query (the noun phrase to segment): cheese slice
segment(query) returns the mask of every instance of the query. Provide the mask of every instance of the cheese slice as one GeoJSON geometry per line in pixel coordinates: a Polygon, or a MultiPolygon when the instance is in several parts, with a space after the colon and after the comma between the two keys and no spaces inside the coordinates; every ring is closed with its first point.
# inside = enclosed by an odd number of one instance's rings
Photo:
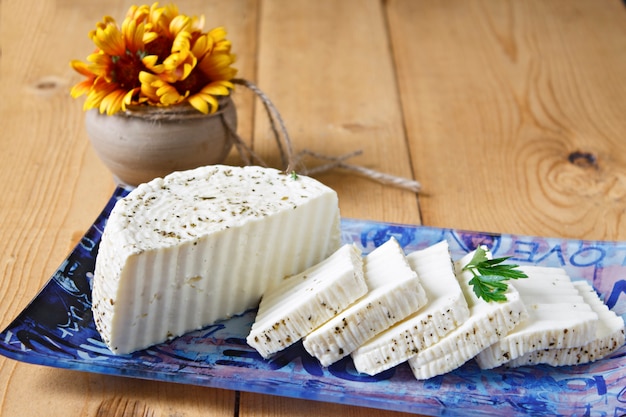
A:
{"type": "Polygon", "coordinates": [[[346,244],[328,258],[304,271],[285,280],[267,291],[261,300],[255,321],[247,338],[247,343],[258,351],[265,359],[295,343],[316,328],[334,317],[367,292],[368,288],[364,279],[361,252],[355,245],[346,244]]]}
{"type": "Polygon", "coordinates": [[[625,342],[624,331],[624,320],[609,309],[602,301],[591,285],[585,281],[576,281],[572,284],[586,302],[599,317],[594,337],[579,347],[542,349],[529,352],[506,363],[507,367],[514,367],[544,363],[554,366],[575,365],[592,362],[604,358],[622,346],[625,342]]]}
{"type": "Polygon", "coordinates": [[[456,263],[456,275],[470,310],[470,317],[435,344],[419,352],[408,360],[411,369],[415,377],[420,380],[430,378],[447,373],[461,366],[474,357],[485,348],[495,343],[528,317],[525,306],[518,292],[513,286],[509,285],[505,294],[507,300],[503,302],[488,302],[476,296],[469,282],[473,277],[470,271],[462,271],[463,266],[467,264],[474,254],[470,253],[456,263]]]}
{"type": "Polygon", "coordinates": [[[366,341],[413,313],[427,303],[427,298],[416,272],[409,266],[402,248],[393,237],[365,257],[363,266],[365,280],[369,292],[346,309],[306,336],[302,342],[308,353],[317,358],[323,366],[328,366],[346,356],[366,341]]]}
{"type": "Polygon", "coordinates": [[[291,177],[271,168],[222,166],[216,165],[171,174],[139,186],[118,202],[111,213],[102,236],[93,279],[93,310],[96,326],[104,341],[114,353],[122,354],[141,349],[256,307],[262,295],[270,286],[319,262],[340,247],[340,221],[337,195],[333,190],[306,176],[291,177]]]}
{"type": "Polygon", "coordinates": [[[411,315],[358,347],[351,355],[356,369],[363,373],[374,375],[406,361],[420,351],[435,343],[463,322],[469,317],[469,310],[460,286],[455,276],[447,242],[445,240],[427,248],[410,253],[407,257],[410,266],[417,274],[426,293],[428,303],[411,315]]]}
{"type": "Polygon", "coordinates": [[[529,277],[512,283],[518,291],[529,313],[529,319],[497,342],[484,350],[475,358],[482,369],[490,369],[496,367],[533,351],[552,348],[557,349],[581,346],[594,338],[598,321],[598,315],[583,298],[563,269],[527,266],[522,268],[529,277]]]}

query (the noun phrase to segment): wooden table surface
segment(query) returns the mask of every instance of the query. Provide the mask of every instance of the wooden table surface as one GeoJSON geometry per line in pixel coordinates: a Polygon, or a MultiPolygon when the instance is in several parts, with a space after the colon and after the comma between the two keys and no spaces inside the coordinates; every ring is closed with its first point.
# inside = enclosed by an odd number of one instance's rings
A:
{"type": "MultiPolygon", "coordinates": [[[[626,240],[626,8],[620,0],[439,0],[230,0],[182,0],[177,3],[184,14],[206,15],[206,28],[225,25],[238,57],[239,76],[254,81],[277,104],[296,147],[337,155],[360,149],[364,152],[353,163],[422,182],[423,192],[418,195],[336,170],[317,178],[338,191],[342,214],[347,217],[506,233],[606,240],[626,240]]],[[[0,16],[0,185],[0,327],[4,329],[37,293],[100,212],[116,185],[90,146],[84,128],[83,101],[70,98],[69,87],[81,79],[68,67],[70,59],[84,59],[93,47],[86,34],[106,14],[121,20],[131,3],[125,0],[2,0],[0,16]]],[[[0,416],[328,416],[393,416],[401,413],[270,396],[90,374],[24,364],[1,357],[0,362],[0,416]]],[[[244,88],[234,92],[239,115],[239,133],[271,161],[278,161],[267,119],[258,101],[244,88]]],[[[237,165],[236,154],[228,160],[237,165]]]]}

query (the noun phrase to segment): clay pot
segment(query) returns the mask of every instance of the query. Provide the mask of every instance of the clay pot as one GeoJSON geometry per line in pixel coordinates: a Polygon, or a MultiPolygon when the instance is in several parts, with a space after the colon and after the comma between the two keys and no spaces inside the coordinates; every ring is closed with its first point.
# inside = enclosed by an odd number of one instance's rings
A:
{"type": "Polygon", "coordinates": [[[118,183],[134,186],[168,174],[175,171],[191,169],[201,166],[223,163],[232,147],[231,132],[227,126],[236,131],[237,119],[235,106],[230,97],[222,98],[217,112],[206,116],[187,104],[168,107],[140,106],[112,115],[100,114],[97,109],[87,111],[85,120],[87,133],[96,153],[110,170],[118,183]]]}

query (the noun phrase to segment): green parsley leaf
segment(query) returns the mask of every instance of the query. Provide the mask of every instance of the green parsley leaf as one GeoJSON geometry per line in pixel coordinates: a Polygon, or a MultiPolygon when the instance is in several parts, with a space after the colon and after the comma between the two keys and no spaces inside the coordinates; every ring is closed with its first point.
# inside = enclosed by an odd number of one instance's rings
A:
{"type": "Polygon", "coordinates": [[[505,295],[508,285],[504,280],[525,278],[529,277],[521,271],[516,269],[519,265],[507,264],[502,264],[511,257],[504,257],[492,259],[488,259],[488,249],[482,246],[477,248],[471,260],[463,267],[462,271],[471,271],[473,278],[469,282],[474,292],[478,298],[482,298],[487,301],[496,301],[501,302],[507,300],[505,295]]]}

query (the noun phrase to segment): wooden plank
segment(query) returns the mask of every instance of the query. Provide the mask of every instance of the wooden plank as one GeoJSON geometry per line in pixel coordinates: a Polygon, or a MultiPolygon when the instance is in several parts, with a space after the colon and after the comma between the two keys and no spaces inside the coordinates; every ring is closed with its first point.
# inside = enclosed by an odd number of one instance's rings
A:
{"type": "Polygon", "coordinates": [[[429,195],[421,200],[424,224],[489,231],[595,239],[624,239],[626,235],[623,206],[626,196],[626,84],[622,81],[626,70],[626,33],[624,4],[617,0],[590,2],[584,0],[546,1],[454,0],[435,2],[403,0],[390,0],[387,7],[393,48],[415,174],[429,190],[429,195]]]}
{"type": "MultiPolygon", "coordinates": [[[[297,151],[307,149],[329,155],[337,156],[361,149],[364,154],[351,162],[376,170],[400,176],[412,176],[407,151],[393,68],[380,1],[298,1],[269,1],[263,3],[260,24],[258,70],[258,85],[272,100],[282,115],[297,151]]],[[[378,184],[357,176],[338,171],[317,177],[338,192],[343,216],[359,218],[410,223],[419,223],[419,214],[415,194],[378,184]]],[[[255,145],[261,154],[274,166],[281,166],[276,156],[276,147],[264,110],[258,104],[255,121],[255,145]]]]}
{"type": "Polygon", "coordinates": [[[412,414],[396,412],[386,410],[357,407],[334,403],[322,403],[315,401],[287,398],[273,397],[265,395],[253,394],[242,394],[242,401],[239,416],[243,417],[266,416],[281,417],[279,416],[300,417],[319,417],[338,416],[363,417],[367,416],[386,417],[399,417],[403,416],[420,417],[425,417],[418,414],[412,414]]]}
{"type": "Polygon", "coordinates": [[[6,371],[11,370],[6,386],[2,377],[3,398],[1,406],[2,416],[14,417],[39,415],[52,416],[139,417],[174,416],[188,417],[201,416],[232,416],[234,412],[234,392],[176,384],[107,376],[21,364],[14,367],[12,363],[5,363],[0,369],[0,376],[6,371]]]}
{"type": "MultiPolygon", "coordinates": [[[[13,1],[2,1],[0,85],[3,97],[0,103],[1,136],[0,181],[3,185],[3,196],[0,203],[0,327],[5,328],[36,294],[98,215],[114,188],[112,177],[93,152],[83,128],[82,100],[73,100],[69,95],[69,87],[81,79],[69,66],[70,59],[84,59],[94,48],[87,34],[104,15],[114,16],[120,22],[129,6],[135,2],[116,0],[81,2],[79,7],[68,1],[42,2],[35,0],[13,1]],[[28,30],[24,30],[24,22],[28,22],[28,30]]],[[[44,415],[49,416],[163,416],[167,415],[190,416],[212,415],[232,416],[235,408],[235,392],[74,372],[25,364],[0,357],[0,414],[14,416],[44,415]]],[[[185,0],[176,2],[182,13],[206,15],[206,28],[225,25],[239,55],[238,69],[245,73],[253,73],[256,44],[255,40],[257,4],[255,0],[218,1],[185,0]]],[[[235,98],[238,102],[241,129],[251,131],[253,113],[250,100],[235,98]]]]}
{"type": "MultiPolygon", "coordinates": [[[[592,2],[581,0],[508,2],[504,1],[333,1],[239,0],[230,2],[187,0],[177,2],[183,12],[207,15],[207,27],[225,24],[239,59],[240,76],[254,80],[273,99],[283,115],[298,150],[306,148],[336,156],[360,148],[365,152],[355,163],[400,176],[414,176],[424,184],[426,193],[419,197],[426,225],[573,237],[619,239],[626,237],[623,213],[626,180],[624,143],[626,104],[624,7],[619,0],[592,2]],[[489,193],[476,193],[477,184],[488,184],[489,193]]],[[[121,16],[132,2],[125,0],[81,2],[79,8],[70,1],[47,2],[3,0],[0,18],[0,62],[1,182],[4,188],[0,206],[0,326],[5,326],[29,302],[102,208],[114,186],[110,176],[90,148],[82,124],[81,102],[70,99],[66,91],[78,78],[67,65],[70,59],[84,57],[92,48],[86,33],[105,14],[121,16]]],[[[0,358],[0,408],[2,415],[232,415],[236,404],[234,392],[87,374],[28,365],[0,358]]],[[[338,171],[318,177],[339,191],[343,216],[412,223],[420,222],[416,196],[338,171]]],[[[390,412],[242,393],[239,415],[398,415],[390,412]]],[[[241,89],[236,92],[242,136],[252,138],[260,152],[272,162],[277,162],[267,121],[260,105],[241,89]]]]}
{"type": "MultiPolygon", "coordinates": [[[[365,152],[354,163],[399,176],[411,176],[411,167],[407,152],[392,60],[389,50],[383,10],[379,1],[288,0],[263,2],[260,23],[258,73],[258,85],[273,101],[284,119],[297,150],[307,149],[331,155],[341,155],[360,148],[365,152]]],[[[342,216],[409,223],[420,223],[416,195],[338,171],[317,177],[338,192],[342,216]]],[[[399,413],[245,393],[241,393],[240,416],[279,416],[378,415],[391,416],[399,413]]],[[[258,104],[255,119],[254,141],[256,149],[275,166],[280,166],[272,133],[263,109],[258,104]]]]}

